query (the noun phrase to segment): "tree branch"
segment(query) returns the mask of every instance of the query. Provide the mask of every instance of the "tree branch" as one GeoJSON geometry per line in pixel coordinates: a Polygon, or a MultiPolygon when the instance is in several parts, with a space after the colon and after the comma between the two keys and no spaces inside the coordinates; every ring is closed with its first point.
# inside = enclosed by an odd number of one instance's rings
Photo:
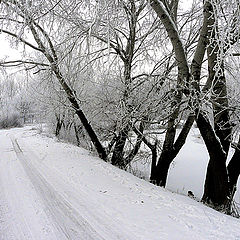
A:
{"type": "Polygon", "coordinates": [[[0,62],[0,66],[7,67],[11,67],[18,66],[24,64],[29,64],[38,66],[42,66],[49,67],[50,65],[48,64],[31,61],[23,60],[11,60],[13,61],[8,61],[0,62]]]}
{"type": "Polygon", "coordinates": [[[16,39],[17,39],[21,42],[34,49],[35,50],[42,52],[44,51],[40,48],[35,46],[24,39],[18,36],[18,35],[6,30],[2,29],[0,29],[0,33],[2,32],[7,34],[15,38],[16,39]]]}

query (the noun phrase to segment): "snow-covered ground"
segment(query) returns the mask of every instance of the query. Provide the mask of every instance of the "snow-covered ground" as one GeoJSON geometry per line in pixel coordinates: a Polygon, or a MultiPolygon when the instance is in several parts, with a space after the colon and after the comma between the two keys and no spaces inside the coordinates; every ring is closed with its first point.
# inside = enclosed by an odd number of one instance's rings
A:
{"type": "MultiPolygon", "coordinates": [[[[186,143],[181,150],[173,162],[170,166],[169,172],[166,185],[166,188],[171,191],[182,194],[187,195],[188,191],[192,191],[197,199],[200,200],[203,194],[203,190],[207,167],[208,162],[209,158],[207,150],[200,135],[200,131],[196,128],[192,128],[186,140],[186,143]]],[[[138,159],[133,161],[131,165],[131,171],[136,175],[145,179],[149,179],[150,170],[151,166],[151,157],[145,161],[145,159],[141,160],[138,159]]],[[[240,178],[237,185],[237,191],[235,194],[235,201],[240,205],[240,178]]],[[[164,142],[164,133],[158,136],[159,141],[164,142]]],[[[230,160],[234,152],[234,149],[230,149],[228,159],[230,160]]],[[[142,151],[148,152],[150,150],[146,147],[142,146],[142,151]]]]}
{"type": "MultiPolygon", "coordinates": [[[[91,155],[87,151],[69,144],[58,142],[54,139],[38,134],[37,130],[30,127],[25,127],[20,129],[0,130],[0,240],[63,240],[67,239],[86,240],[90,239],[99,240],[103,239],[108,240],[175,240],[200,240],[217,239],[240,240],[240,220],[217,212],[188,197],[174,193],[153,185],[130,174],[114,167],[91,155]]],[[[186,178],[194,184],[194,180],[186,178]]],[[[194,155],[194,149],[190,149],[194,155]]]]}
{"type": "MultiPolygon", "coordinates": [[[[167,184],[167,188],[175,192],[186,194],[189,190],[193,192],[197,199],[201,199],[203,193],[203,189],[207,168],[209,157],[205,146],[201,137],[198,129],[193,128],[190,133],[187,139],[186,143],[181,150],[175,160],[170,169],[167,184]]],[[[237,191],[234,196],[237,203],[240,204],[240,178],[237,184],[237,191]]],[[[230,159],[234,152],[234,149],[230,149],[228,159],[230,159]]]]}

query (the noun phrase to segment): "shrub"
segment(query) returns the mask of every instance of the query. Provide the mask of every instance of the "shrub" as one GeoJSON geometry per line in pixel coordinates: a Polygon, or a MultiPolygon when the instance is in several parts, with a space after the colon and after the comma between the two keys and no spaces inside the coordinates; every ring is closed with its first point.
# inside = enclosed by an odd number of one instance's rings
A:
{"type": "Polygon", "coordinates": [[[0,129],[15,127],[22,127],[21,119],[19,115],[17,114],[12,114],[9,116],[4,116],[0,117],[0,129]]]}

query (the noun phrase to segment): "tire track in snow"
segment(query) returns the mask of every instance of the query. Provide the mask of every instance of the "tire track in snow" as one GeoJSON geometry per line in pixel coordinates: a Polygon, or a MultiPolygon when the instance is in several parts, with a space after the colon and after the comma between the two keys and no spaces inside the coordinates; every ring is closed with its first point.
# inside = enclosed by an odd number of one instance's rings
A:
{"type": "Polygon", "coordinates": [[[16,139],[11,137],[12,144],[17,156],[20,161],[37,192],[41,197],[43,201],[46,208],[45,210],[47,215],[51,216],[53,220],[56,227],[61,234],[61,240],[65,239],[78,240],[104,240],[104,238],[98,234],[86,220],[80,215],[78,211],[71,206],[67,200],[54,190],[54,189],[45,179],[41,174],[31,163],[24,155],[16,139]]]}
{"type": "Polygon", "coordinates": [[[41,200],[37,194],[25,172],[19,160],[18,161],[8,133],[3,135],[1,131],[0,138],[1,145],[0,148],[0,190],[0,217],[1,221],[0,226],[0,240],[37,240],[35,239],[43,240],[59,240],[54,233],[53,229],[53,225],[49,220],[53,220],[45,215],[43,211],[38,213],[37,209],[43,209],[43,204],[39,204],[41,200]]]}

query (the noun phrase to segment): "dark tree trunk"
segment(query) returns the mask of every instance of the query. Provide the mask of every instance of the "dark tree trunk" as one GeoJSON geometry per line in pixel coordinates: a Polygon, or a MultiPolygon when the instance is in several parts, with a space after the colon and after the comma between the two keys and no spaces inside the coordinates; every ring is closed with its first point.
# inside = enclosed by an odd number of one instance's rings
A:
{"type": "Polygon", "coordinates": [[[90,124],[87,119],[82,110],[78,109],[77,111],[76,109],[76,114],[77,114],[80,120],[83,125],[91,140],[98,153],[99,157],[103,159],[103,160],[107,160],[107,155],[105,150],[99,140],[95,132],[90,124]]]}
{"type": "Polygon", "coordinates": [[[154,156],[152,164],[151,172],[150,181],[155,184],[164,187],[166,186],[167,177],[170,165],[177,155],[185,143],[186,139],[194,121],[195,117],[194,115],[190,114],[183,127],[175,143],[173,143],[175,136],[176,131],[176,127],[171,126],[173,127],[167,132],[165,139],[162,151],[157,164],[156,163],[156,158],[157,152],[155,148],[154,156]]]}
{"type": "Polygon", "coordinates": [[[57,124],[56,122],[55,136],[59,136],[63,123],[63,121],[65,120],[61,119],[60,114],[58,117],[56,114],[56,118],[57,124]]]}
{"type": "Polygon", "coordinates": [[[204,116],[202,112],[198,112],[196,120],[197,124],[206,146],[210,157],[204,189],[204,193],[202,201],[208,203],[212,203],[216,207],[225,205],[228,203],[229,191],[228,178],[226,166],[226,154],[222,147],[221,143],[215,133],[209,121],[206,116],[204,116]]]}
{"type": "Polygon", "coordinates": [[[84,127],[90,138],[94,146],[98,153],[99,157],[103,159],[103,160],[107,160],[107,155],[105,150],[99,140],[96,134],[91,125],[88,121],[85,115],[81,109],[75,97],[73,92],[67,84],[60,71],[56,65],[54,64],[53,63],[52,68],[56,76],[66,93],[69,100],[76,112],[76,113],[84,127]]]}
{"type": "Polygon", "coordinates": [[[157,172],[156,168],[157,166],[157,146],[155,143],[155,148],[153,148],[151,149],[152,155],[151,169],[150,176],[150,182],[154,184],[156,184],[156,180],[157,172]]]}
{"type": "Polygon", "coordinates": [[[201,201],[212,204],[216,207],[221,206],[227,206],[228,202],[228,197],[230,196],[229,189],[227,171],[226,173],[225,157],[218,156],[216,153],[215,158],[210,158],[207,170],[207,172],[204,189],[204,194],[201,201]]]}
{"type": "Polygon", "coordinates": [[[176,133],[176,126],[175,121],[177,118],[179,113],[181,98],[182,100],[182,93],[180,92],[176,92],[174,96],[174,100],[171,105],[173,109],[173,111],[168,121],[168,126],[165,137],[164,142],[162,149],[162,151],[157,164],[156,167],[152,168],[155,170],[151,174],[150,180],[157,185],[161,185],[161,186],[165,187],[167,175],[170,164],[173,159],[169,159],[169,155],[173,151],[174,141],[176,133]]]}
{"type": "Polygon", "coordinates": [[[222,75],[222,76],[218,78],[214,79],[214,83],[213,92],[216,97],[212,97],[213,105],[214,123],[214,127],[216,134],[219,138],[223,148],[227,156],[229,150],[231,139],[232,127],[230,123],[229,108],[226,83],[226,79],[224,73],[224,68],[223,63],[221,67],[222,75]]]}
{"type": "Polygon", "coordinates": [[[236,187],[239,175],[240,175],[240,136],[239,139],[237,146],[233,146],[235,147],[235,152],[230,161],[227,168],[228,172],[229,180],[229,187],[231,195],[231,197],[233,197],[236,191],[236,187]]]}
{"type": "Polygon", "coordinates": [[[133,148],[130,152],[128,156],[124,159],[124,163],[125,167],[132,161],[139,151],[139,150],[141,146],[141,144],[143,140],[143,133],[145,126],[144,121],[141,121],[140,124],[139,129],[138,131],[135,127],[135,131],[137,135],[137,139],[135,144],[133,148]]]}
{"type": "MultiPolygon", "coordinates": [[[[159,185],[164,186],[166,185],[167,175],[170,164],[174,159],[184,144],[186,140],[188,134],[191,128],[195,118],[194,114],[190,114],[184,126],[175,143],[174,142],[175,134],[166,135],[165,140],[167,144],[164,141],[163,151],[158,162],[157,167],[153,166],[151,176],[151,180],[159,185]],[[161,172],[161,168],[163,169],[161,172]]],[[[204,56],[208,42],[209,28],[209,21],[212,14],[212,10],[211,5],[207,0],[204,5],[204,19],[198,43],[191,66],[191,74],[193,78],[192,84],[198,93],[200,90],[200,86],[199,88],[200,80],[201,68],[204,56]]],[[[179,41],[176,45],[175,40],[179,38],[175,36],[173,29],[171,29],[171,25],[164,14],[159,3],[156,1],[151,1],[152,6],[164,24],[170,38],[174,47],[176,58],[178,61],[178,67],[180,83],[179,88],[184,87],[185,82],[181,82],[187,80],[187,84],[188,86],[189,72],[187,61],[179,60],[186,55],[185,54],[184,49],[178,47],[179,41]],[[184,73],[182,76],[182,71],[184,73]]],[[[179,114],[179,108],[176,108],[172,115],[168,125],[168,130],[173,133],[176,129],[176,127],[174,131],[174,123],[177,118],[179,114]]],[[[182,96],[180,94],[175,96],[175,101],[180,105],[182,96]]],[[[187,93],[190,91],[186,91],[187,93]]],[[[192,106],[193,108],[196,106],[192,106]]]]}
{"type": "Polygon", "coordinates": [[[80,127],[79,126],[78,128],[76,123],[74,123],[74,127],[75,135],[77,141],[77,145],[79,148],[80,144],[79,131],[80,127]]]}
{"type": "Polygon", "coordinates": [[[128,135],[129,127],[127,126],[120,131],[115,143],[115,147],[114,148],[112,157],[111,162],[112,164],[121,168],[124,168],[125,164],[124,163],[124,148],[128,135]]]}
{"type": "Polygon", "coordinates": [[[59,118],[57,118],[57,122],[55,132],[55,136],[59,136],[62,125],[62,124],[59,118]]]}
{"type": "MultiPolygon", "coordinates": [[[[207,146],[210,156],[204,188],[204,192],[202,200],[207,203],[211,203],[215,206],[221,205],[230,206],[228,199],[230,192],[228,182],[228,175],[226,167],[226,162],[231,140],[232,126],[230,125],[229,108],[227,93],[226,80],[224,72],[224,65],[223,61],[216,69],[216,65],[219,60],[219,48],[217,40],[217,34],[215,28],[212,32],[212,40],[211,44],[207,47],[208,63],[208,81],[212,83],[213,89],[211,98],[212,102],[214,122],[214,130],[211,135],[209,131],[209,137],[215,141],[214,138],[218,138],[219,140],[220,146],[217,144],[213,150],[207,146]],[[217,156],[220,154],[221,152],[221,156],[217,156]]],[[[212,19],[212,24],[216,23],[214,16],[212,19]]],[[[207,128],[206,123],[203,128],[207,128]]],[[[203,132],[202,129],[199,130],[203,132]]]]}
{"type": "MultiPolygon", "coordinates": [[[[221,144],[220,149],[216,148],[212,150],[214,152],[210,158],[207,170],[207,173],[205,181],[203,198],[202,199],[203,201],[208,203],[212,202],[215,206],[215,204],[219,205],[225,202],[217,199],[223,199],[227,196],[228,196],[231,190],[227,189],[228,185],[224,182],[228,181],[226,166],[226,162],[229,149],[232,129],[229,123],[229,114],[227,109],[217,109],[220,107],[214,107],[214,128],[216,136],[219,138],[221,144]],[[222,151],[222,156],[218,156],[218,151],[222,151]],[[223,193],[225,196],[219,196],[219,193],[223,193]],[[222,177],[223,179],[218,179],[222,177]]],[[[220,106],[223,106],[223,102],[222,102],[220,106]]],[[[222,101],[225,98],[221,98],[222,101]]],[[[214,138],[214,134],[212,137],[214,138]]]]}
{"type": "Polygon", "coordinates": [[[159,158],[157,166],[155,167],[153,172],[151,174],[151,178],[150,181],[159,186],[165,187],[166,186],[166,182],[169,169],[170,165],[174,158],[171,154],[171,151],[167,150],[163,150],[165,151],[162,151],[160,158],[159,158]]]}
{"type": "MultiPolygon", "coordinates": [[[[131,109],[130,94],[132,90],[131,88],[132,82],[131,74],[132,68],[132,63],[134,55],[134,51],[136,40],[136,26],[139,15],[143,9],[143,4],[140,5],[138,11],[136,8],[135,1],[130,1],[130,7],[125,9],[128,16],[129,32],[125,49],[123,52],[121,48],[116,51],[119,55],[122,60],[124,64],[124,85],[123,102],[125,106],[125,113],[129,116],[131,113],[131,109]]],[[[124,148],[128,135],[129,129],[129,122],[127,119],[123,125],[124,127],[120,132],[115,143],[112,159],[111,160],[112,164],[117,166],[121,168],[125,168],[124,157],[124,148]]]]}

